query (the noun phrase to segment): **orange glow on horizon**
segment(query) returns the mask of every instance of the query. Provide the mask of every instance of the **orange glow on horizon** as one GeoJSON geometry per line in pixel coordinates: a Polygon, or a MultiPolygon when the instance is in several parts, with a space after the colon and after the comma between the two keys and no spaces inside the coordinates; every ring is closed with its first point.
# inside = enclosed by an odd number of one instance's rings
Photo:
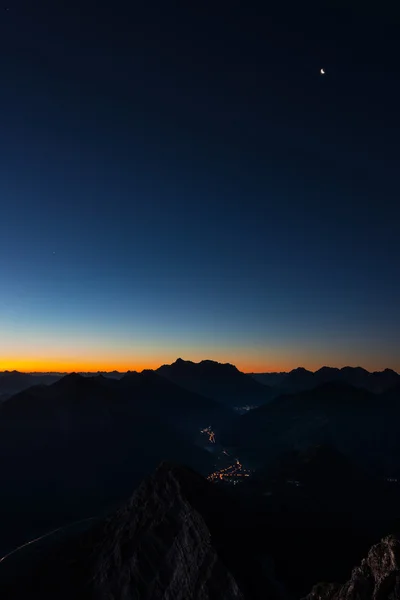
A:
{"type": "Polygon", "coordinates": [[[118,362],[114,363],[102,361],[87,361],[61,360],[10,360],[4,361],[0,359],[0,371],[9,371],[16,370],[22,372],[78,372],[95,372],[99,371],[108,372],[117,371],[121,372],[132,371],[141,371],[145,369],[156,369],[163,363],[137,363],[136,361],[128,362],[118,362]]]}
{"type": "MultiPolygon", "coordinates": [[[[154,358],[146,357],[142,360],[135,359],[129,360],[123,359],[107,360],[102,358],[89,360],[68,358],[56,358],[40,357],[32,359],[0,356],[0,372],[16,370],[22,372],[58,372],[62,373],[81,372],[91,372],[95,373],[99,371],[108,372],[117,371],[121,372],[134,371],[140,372],[145,369],[156,369],[162,365],[174,363],[179,355],[154,358]]],[[[183,354],[182,359],[197,362],[209,358],[218,362],[234,364],[240,371],[247,373],[260,373],[287,372],[300,366],[312,371],[316,371],[324,365],[340,368],[346,366],[360,366],[357,364],[338,364],[336,360],[330,363],[329,359],[322,363],[309,362],[305,359],[294,362],[292,357],[289,363],[277,364],[267,359],[263,361],[259,360],[251,361],[248,357],[243,360],[234,357],[212,356],[211,352],[209,357],[206,353],[203,357],[193,357],[183,354]]],[[[370,365],[360,365],[370,371],[381,370],[383,368],[374,368],[370,365]]]]}
{"type": "MultiPolygon", "coordinates": [[[[22,372],[94,372],[101,371],[108,372],[117,371],[121,372],[132,371],[141,371],[145,369],[156,369],[164,364],[171,364],[179,357],[147,361],[116,361],[114,362],[101,360],[79,361],[72,359],[63,359],[59,360],[55,359],[19,359],[15,358],[7,359],[0,358],[0,371],[11,371],[16,370],[22,372]]],[[[220,362],[230,362],[243,372],[261,372],[265,373],[291,370],[293,367],[289,365],[253,364],[245,362],[233,362],[227,359],[223,359],[219,358],[211,359],[220,362]]],[[[193,362],[199,362],[204,359],[194,359],[182,357],[185,360],[193,360],[193,362]]]]}

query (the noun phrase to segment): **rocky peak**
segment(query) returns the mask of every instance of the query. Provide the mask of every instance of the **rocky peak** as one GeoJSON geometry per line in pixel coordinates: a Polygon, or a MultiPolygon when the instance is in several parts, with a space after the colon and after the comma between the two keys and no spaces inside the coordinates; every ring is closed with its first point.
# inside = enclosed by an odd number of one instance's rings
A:
{"type": "Polygon", "coordinates": [[[30,555],[20,555],[16,565],[9,562],[9,576],[6,582],[0,580],[0,596],[14,600],[72,600],[191,600],[244,600],[244,595],[235,579],[221,559],[205,519],[195,507],[207,502],[209,491],[212,499],[214,486],[190,469],[163,462],[154,474],[142,482],[126,505],[87,531],[50,548],[37,548],[37,564],[30,555]]]}
{"type": "Polygon", "coordinates": [[[310,594],[303,600],[397,600],[400,596],[400,539],[396,536],[392,535],[384,538],[370,549],[367,558],[363,559],[360,565],[353,570],[350,580],[343,585],[331,583],[321,583],[315,586],[310,594]]]}
{"type": "Polygon", "coordinates": [[[95,557],[93,577],[96,600],[151,598],[155,600],[210,600],[214,598],[242,600],[243,596],[235,580],[220,560],[213,546],[210,532],[200,514],[193,507],[184,494],[184,482],[198,476],[187,469],[163,463],[152,477],[145,480],[139,487],[128,504],[111,518],[104,527],[103,539],[95,557]]]}

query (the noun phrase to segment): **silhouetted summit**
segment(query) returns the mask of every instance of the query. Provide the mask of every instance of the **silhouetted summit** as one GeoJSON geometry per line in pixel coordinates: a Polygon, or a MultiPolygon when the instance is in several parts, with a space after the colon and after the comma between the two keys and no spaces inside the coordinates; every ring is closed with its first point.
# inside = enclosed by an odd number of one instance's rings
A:
{"type": "Polygon", "coordinates": [[[54,389],[66,389],[76,387],[80,385],[91,385],[95,378],[93,375],[91,378],[86,378],[82,375],[74,372],[64,376],[54,383],[53,386],[54,389]]]}
{"type": "Polygon", "coordinates": [[[270,388],[257,382],[250,376],[239,371],[235,366],[228,363],[224,364],[209,360],[205,360],[198,363],[178,359],[174,364],[162,366],[156,371],[160,374],[183,387],[233,407],[237,407],[245,405],[261,405],[270,399],[270,388]]]}
{"type": "Polygon", "coordinates": [[[191,361],[186,361],[179,357],[175,362],[170,365],[163,365],[157,370],[163,369],[166,367],[170,367],[170,371],[186,373],[190,371],[194,373],[201,373],[206,376],[224,372],[224,373],[233,372],[239,373],[237,367],[229,363],[220,363],[216,361],[208,360],[203,360],[198,363],[191,361]]]}
{"type": "Polygon", "coordinates": [[[285,375],[276,388],[274,388],[275,396],[280,393],[287,391],[299,391],[312,388],[314,385],[314,373],[302,367],[297,367],[299,368],[294,369],[285,375]]]}
{"type": "Polygon", "coordinates": [[[144,480],[128,504],[108,521],[102,532],[101,541],[93,563],[93,579],[96,598],[107,600],[113,593],[116,597],[136,598],[142,593],[155,598],[171,597],[178,600],[219,598],[224,599],[243,599],[237,583],[221,561],[214,546],[210,531],[202,515],[202,508],[207,514],[207,505],[215,495],[214,489],[195,473],[187,469],[163,462],[152,477],[144,480]],[[129,580],[130,594],[125,586],[129,580]]]}

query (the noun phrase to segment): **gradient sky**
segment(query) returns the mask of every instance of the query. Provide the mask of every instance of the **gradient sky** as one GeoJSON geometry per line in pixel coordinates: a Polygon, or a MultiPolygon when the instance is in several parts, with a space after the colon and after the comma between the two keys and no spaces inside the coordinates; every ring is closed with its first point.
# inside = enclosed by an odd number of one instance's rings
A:
{"type": "Polygon", "coordinates": [[[271,11],[266,3],[173,3],[127,3],[82,2],[12,2],[0,12],[0,369],[55,370],[139,369],[173,361],[179,356],[194,360],[209,358],[234,363],[244,370],[270,371],[306,367],[361,365],[372,370],[390,367],[400,372],[400,247],[399,238],[400,198],[400,65],[399,14],[359,6],[353,12],[336,1],[334,9],[301,9],[298,2],[271,11]]]}

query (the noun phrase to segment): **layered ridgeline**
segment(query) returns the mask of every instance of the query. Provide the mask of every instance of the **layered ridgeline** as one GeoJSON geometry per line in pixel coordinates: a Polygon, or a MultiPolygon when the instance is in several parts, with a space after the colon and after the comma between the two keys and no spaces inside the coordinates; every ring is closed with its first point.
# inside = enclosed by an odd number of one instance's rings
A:
{"type": "Polygon", "coordinates": [[[66,376],[50,386],[40,385],[24,391],[0,403],[0,466],[2,490],[0,501],[0,529],[2,533],[0,544],[3,551],[48,528],[104,510],[129,496],[137,483],[163,459],[182,461],[206,475],[214,469],[211,455],[199,446],[200,429],[212,423],[215,428],[231,423],[237,416],[233,411],[212,399],[203,397],[178,386],[153,371],[140,374],[129,374],[118,381],[100,376],[89,378],[74,374],[66,376]]]}
{"type": "Polygon", "coordinates": [[[30,387],[38,385],[49,385],[57,381],[62,376],[55,374],[33,374],[21,373],[17,371],[5,371],[0,373],[0,403],[12,395],[30,387]]]}
{"type": "MultiPolygon", "coordinates": [[[[246,374],[239,371],[233,364],[223,364],[209,360],[204,360],[198,363],[178,359],[174,363],[160,367],[157,371],[165,377],[188,389],[232,406],[252,405],[257,406],[266,402],[270,399],[284,393],[292,393],[311,389],[325,383],[337,382],[363,388],[374,393],[382,393],[400,385],[400,375],[390,369],[377,372],[370,372],[360,367],[345,367],[341,369],[329,367],[323,367],[317,371],[313,372],[300,367],[289,372],[273,373],[256,373],[246,374]]],[[[17,393],[35,385],[49,385],[65,376],[65,373],[21,373],[17,371],[0,371],[0,401],[9,395],[17,393]]],[[[133,372],[124,373],[113,371],[111,372],[79,373],[85,377],[103,376],[109,379],[119,380],[133,372]]]]}
{"type": "MultiPolygon", "coordinates": [[[[251,376],[241,372],[234,365],[224,364],[209,360],[205,360],[198,363],[179,359],[171,365],[164,365],[154,372],[188,390],[215,400],[231,407],[240,407],[244,405],[257,406],[267,401],[272,397],[269,387],[256,382],[251,376]]],[[[0,396],[14,394],[36,385],[48,385],[62,378],[66,374],[42,374],[38,373],[28,374],[15,371],[0,373],[0,396]]],[[[114,371],[95,374],[113,380],[124,380],[128,377],[140,375],[136,372],[121,373],[114,371]]],[[[94,374],[86,373],[79,374],[86,377],[93,377],[94,374]]],[[[149,373],[151,370],[143,371],[149,373]]]]}
{"type": "Polygon", "coordinates": [[[284,393],[304,391],[309,390],[325,383],[342,383],[365,389],[374,393],[382,393],[400,385],[400,375],[391,369],[386,369],[382,371],[370,372],[360,367],[345,367],[341,369],[326,366],[314,372],[308,370],[300,367],[286,373],[251,373],[252,377],[257,381],[271,387],[275,396],[284,393]]]}
{"type": "MultiPolygon", "coordinates": [[[[204,550],[214,568],[185,566],[200,584],[193,598],[223,597],[267,598],[298,598],[306,596],[319,580],[344,582],[351,577],[351,570],[383,536],[395,532],[399,507],[400,451],[398,428],[400,413],[400,387],[395,385],[378,394],[343,382],[325,383],[307,390],[270,397],[279,384],[267,387],[232,366],[205,361],[197,364],[179,360],[172,365],[155,371],[91,377],[74,374],[58,378],[55,382],[42,381],[0,403],[0,462],[2,489],[0,500],[1,555],[51,530],[88,518],[100,518],[125,503],[137,486],[163,460],[186,464],[205,476],[238,457],[251,469],[241,485],[224,491],[224,477],[214,479],[222,485],[212,485],[190,471],[165,466],[147,483],[139,501],[150,508],[159,491],[157,481],[182,498],[201,515],[210,534],[212,550],[204,550]],[[202,449],[206,441],[199,431],[211,424],[218,443],[209,445],[214,454],[202,449]],[[246,405],[256,407],[241,417],[233,408],[246,405]],[[181,487],[168,482],[172,470],[181,487]]],[[[127,566],[120,578],[118,568],[131,553],[130,536],[137,537],[137,524],[143,534],[149,521],[145,512],[127,537],[107,536],[105,524],[89,529],[90,568],[87,564],[87,538],[81,536],[71,555],[78,556],[78,571],[64,576],[79,587],[93,580],[108,581],[100,573],[115,573],[104,588],[115,599],[131,593],[130,578],[147,582],[140,598],[151,588],[154,597],[169,598],[176,593],[176,578],[184,578],[183,590],[188,594],[184,570],[176,572],[133,558],[140,568],[132,574],[127,566]],[[148,586],[148,578],[158,581],[156,590],[148,586]],[[113,553],[115,565],[104,559],[113,553]],[[107,549],[93,556],[92,550],[107,549]]],[[[165,543],[150,536],[152,548],[160,548],[176,560],[175,539],[181,554],[186,554],[183,540],[202,548],[203,537],[196,538],[190,527],[182,536],[175,528],[165,543]]],[[[160,502],[173,507],[175,519],[181,510],[167,493],[160,502]]],[[[1,571],[13,575],[11,557],[0,563],[1,571]]],[[[47,543],[28,547],[45,558],[47,543]]],[[[68,531],[68,543],[77,543],[75,524],[68,531]]],[[[94,598],[101,598],[101,588],[91,589],[94,598]]],[[[130,518],[117,528],[119,532],[129,527],[130,518]]],[[[165,510],[157,513],[157,522],[164,522],[165,510]]],[[[19,559],[26,551],[13,555],[20,573],[19,559]]],[[[139,510],[137,498],[132,505],[136,514],[139,510]]],[[[328,585],[323,592],[342,588],[328,585]]],[[[171,533],[171,522],[168,516],[166,530],[171,533]]],[[[54,550],[52,534],[47,540],[54,550]]],[[[185,522],[193,518],[186,511],[185,522]]],[[[54,573],[61,567],[53,563],[54,573]]]]}
{"type": "MultiPolygon", "coordinates": [[[[107,374],[93,377],[79,375],[3,373],[0,379],[9,383],[3,388],[10,391],[30,384],[34,385],[2,401],[0,405],[0,465],[2,476],[2,494],[0,500],[1,549],[5,550],[46,529],[109,507],[127,497],[137,482],[164,459],[183,461],[206,475],[214,470],[214,461],[211,455],[200,448],[199,431],[211,424],[216,432],[231,427],[238,415],[231,407],[243,404],[259,404],[268,399],[268,389],[231,366],[205,361],[195,366],[201,371],[196,377],[203,385],[186,385],[186,378],[164,377],[165,370],[107,374]],[[200,394],[203,387],[207,395],[200,394]]],[[[194,364],[178,361],[170,367],[174,371],[186,365],[191,371],[194,364]]]]}
{"type": "Polygon", "coordinates": [[[224,443],[229,446],[240,447],[243,456],[250,458],[260,465],[267,464],[275,459],[281,453],[293,449],[299,449],[314,445],[330,444],[342,452],[356,463],[371,472],[389,477],[400,477],[400,437],[398,433],[398,425],[400,417],[400,388],[394,388],[384,393],[374,394],[363,389],[340,383],[327,383],[308,391],[282,395],[270,402],[242,416],[229,435],[224,436],[224,443]]]}

